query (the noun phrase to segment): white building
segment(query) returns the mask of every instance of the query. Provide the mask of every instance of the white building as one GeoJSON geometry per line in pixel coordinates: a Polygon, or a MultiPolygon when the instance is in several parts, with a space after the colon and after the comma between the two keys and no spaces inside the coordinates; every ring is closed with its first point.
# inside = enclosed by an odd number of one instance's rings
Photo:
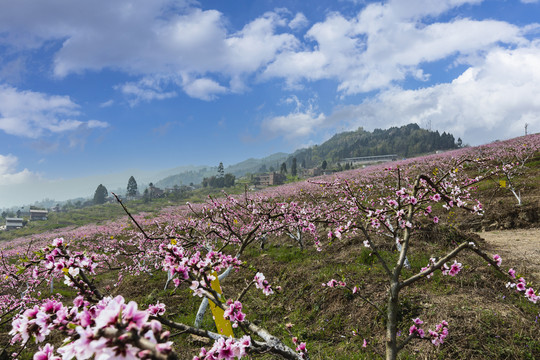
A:
{"type": "Polygon", "coordinates": [[[23,227],[23,219],[21,218],[6,218],[6,224],[5,229],[8,230],[18,229],[23,227]]]}

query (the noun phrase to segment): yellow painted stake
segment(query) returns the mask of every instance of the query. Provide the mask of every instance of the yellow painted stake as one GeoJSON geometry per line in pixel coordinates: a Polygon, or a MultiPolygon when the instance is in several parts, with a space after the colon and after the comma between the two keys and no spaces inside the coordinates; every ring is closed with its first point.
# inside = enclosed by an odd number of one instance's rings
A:
{"type": "MultiPolygon", "coordinates": [[[[234,337],[233,329],[229,320],[224,319],[224,310],[216,306],[215,303],[209,300],[209,304],[211,309],[216,326],[218,333],[223,335],[228,336],[234,337]]],[[[222,294],[221,288],[219,283],[218,274],[214,271],[212,275],[216,278],[211,282],[211,288],[219,294],[222,294]]]]}

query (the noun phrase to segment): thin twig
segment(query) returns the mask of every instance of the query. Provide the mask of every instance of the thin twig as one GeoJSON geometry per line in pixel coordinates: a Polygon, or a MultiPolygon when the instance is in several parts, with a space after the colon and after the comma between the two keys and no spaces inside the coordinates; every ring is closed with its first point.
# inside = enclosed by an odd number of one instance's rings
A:
{"type": "Polygon", "coordinates": [[[146,239],[155,240],[155,239],[148,236],[144,230],[134,218],[131,214],[118,196],[113,192],[111,192],[116,199],[120,204],[126,213],[129,217],[135,224],[141,232],[145,237],[146,239]]]}

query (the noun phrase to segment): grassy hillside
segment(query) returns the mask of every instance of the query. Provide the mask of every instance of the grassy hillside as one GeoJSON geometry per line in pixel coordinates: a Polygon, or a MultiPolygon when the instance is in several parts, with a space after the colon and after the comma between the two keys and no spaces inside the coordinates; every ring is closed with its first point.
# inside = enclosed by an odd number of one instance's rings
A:
{"type": "MultiPolygon", "coordinates": [[[[276,292],[268,297],[253,287],[241,297],[243,309],[251,322],[266,329],[294,349],[291,334],[306,343],[310,359],[375,359],[383,357],[385,344],[387,273],[377,256],[392,264],[397,258],[397,247],[381,233],[374,232],[374,241],[380,242],[377,255],[363,243],[365,238],[361,232],[352,232],[328,238],[326,233],[338,231],[333,223],[322,224],[319,230],[321,244],[314,246],[314,240],[305,229],[305,249],[301,249],[292,237],[278,231],[267,237],[264,249],[255,241],[242,254],[242,265],[221,283],[226,298],[236,299],[256,272],[262,271],[276,292]],[[322,286],[331,279],[347,282],[350,288],[322,286]]],[[[407,338],[413,319],[420,317],[429,329],[444,319],[449,322],[449,335],[441,346],[435,348],[430,341],[417,339],[408,344],[400,354],[400,359],[540,359],[540,307],[514,290],[506,288],[507,278],[472,252],[462,252],[457,260],[464,265],[458,276],[444,276],[440,271],[404,290],[400,298],[398,316],[399,339],[407,338]]],[[[142,214],[135,218],[151,237],[174,233],[175,238],[144,240],[137,229],[126,220],[100,227],[92,233],[90,226],[77,233],[58,233],[74,246],[97,253],[108,261],[92,284],[113,297],[121,294],[128,300],[136,301],[143,310],[158,301],[167,305],[166,319],[192,325],[201,299],[189,289],[189,284],[164,289],[168,274],[158,269],[139,253],[154,251],[157,244],[172,244],[189,235],[182,224],[193,221],[199,216],[204,220],[202,226],[210,226],[209,220],[222,221],[231,207],[244,204],[244,194],[228,202],[225,198],[214,201],[228,206],[217,206],[212,218],[203,217],[202,206],[167,208],[160,212],[142,214]],[[124,250],[134,255],[111,257],[115,252],[124,250]],[[120,272],[124,280],[116,284],[120,272]]],[[[410,268],[403,271],[403,280],[419,273],[433,257],[448,252],[459,244],[475,241],[488,255],[494,250],[475,231],[540,226],[539,186],[540,182],[540,154],[537,150],[527,157],[526,167],[515,167],[510,177],[497,173],[475,188],[474,194],[485,206],[484,217],[453,209],[447,211],[435,204],[431,214],[421,217],[415,230],[408,255],[410,268]],[[510,190],[510,178],[513,187],[520,190],[522,205],[518,206],[510,190]]],[[[333,178],[320,178],[314,183],[298,183],[269,189],[249,207],[245,213],[229,219],[228,226],[248,234],[254,224],[253,209],[294,207],[311,201],[323,206],[327,199],[334,199],[326,205],[345,209],[343,216],[353,208],[343,200],[344,192],[337,195],[322,185],[322,181],[333,182],[333,178]]],[[[447,154],[391,164],[403,168],[402,180],[419,170],[437,179],[447,158],[460,154],[447,154]]],[[[362,179],[361,194],[380,196],[385,187],[375,187],[372,194],[368,185],[396,178],[380,176],[383,166],[341,173],[340,180],[352,185],[355,180],[362,179]]],[[[199,353],[200,346],[211,347],[212,342],[173,328],[171,339],[180,359],[188,359],[199,353]]],[[[479,166],[449,167],[449,174],[477,176],[503,158],[496,147],[505,144],[495,144],[490,147],[467,153],[468,157],[484,154],[490,159],[479,166]]],[[[540,280],[528,271],[527,260],[515,265],[503,258],[503,266],[516,268],[519,277],[523,276],[531,287],[538,289],[540,280]]],[[[5,253],[25,252],[29,244],[23,239],[13,239],[3,247],[5,253]]],[[[54,284],[54,293],[62,294],[64,303],[69,303],[77,293],[58,280],[54,284]]],[[[7,345],[10,314],[5,314],[0,342],[7,345]]],[[[202,329],[216,331],[212,316],[208,310],[202,322],[202,329]]],[[[20,359],[31,359],[37,347],[30,343],[20,354],[20,359]]],[[[49,234],[31,244],[39,248],[51,241],[49,234]]],[[[48,286],[41,284],[39,297],[49,297],[48,286]]],[[[275,355],[264,353],[253,358],[276,359],[275,355]]],[[[63,336],[51,338],[56,347],[61,345],[63,336]]],[[[228,247],[227,253],[234,255],[237,247],[228,247]]],[[[510,160],[517,152],[505,152],[510,160]]],[[[8,347],[7,352],[19,351],[17,347],[8,347]]],[[[243,333],[240,326],[235,332],[238,337],[243,333]]]]}
{"type": "MultiPolygon", "coordinates": [[[[116,201],[101,205],[94,205],[85,207],[78,209],[73,209],[63,212],[49,212],[47,221],[30,221],[21,229],[6,231],[0,231],[0,242],[57,230],[61,232],[63,228],[83,226],[90,224],[101,224],[126,217],[126,212],[116,201]]],[[[202,188],[192,190],[184,196],[176,198],[174,197],[156,198],[146,201],[143,199],[125,201],[125,204],[133,214],[157,214],[167,207],[183,205],[187,202],[196,203],[204,202],[210,196],[223,196],[223,190],[210,188],[202,188]]],[[[244,184],[238,182],[237,186],[226,189],[228,193],[235,194],[244,192],[245,188],[244,184]]]]}

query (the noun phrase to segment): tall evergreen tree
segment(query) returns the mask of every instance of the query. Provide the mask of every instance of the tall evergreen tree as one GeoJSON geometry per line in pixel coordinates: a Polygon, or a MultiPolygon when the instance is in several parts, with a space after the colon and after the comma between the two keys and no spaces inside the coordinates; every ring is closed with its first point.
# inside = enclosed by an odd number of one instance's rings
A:
{"type": "Polygon", "coordinates": [[[127,188],[127,196],[136,196],[138,193],[138,188],[137,183],[134,177],[132,176],[131,176],[128,181],[127,188]]]}
{"type": "Polygon", "coordinates": [[[218,176],[219,178],[223,178],[225,174],[224,170],[224,166],[222,162],[220,162],[218,166],[217,173],[218,171],[218,176]]]}
{"type": "Polygon", "coordinates": [[[101,184],[97,187],[97,188],[95,192],[93,200],[94,204],[104,204],[108,196],[108,191],[107,191],[106,187],[101,184]]]}
{"type": "Polygon", "coordinates": [[[324,171],[327,167],[327,165],[328,165],[326,160],[323,160],[321,167],[324,171]]]}
{"type": "Polygon", "coordinates": [[[285,162],[284,161],[281,165],[280,172],[282,174],[287,174],[287,167],[285,162]]]}
{"type": "Polygon", "coordinates": [[[296,176],[297,174],[297,160],[295,156],[292,160],[291,170],[291,174],[292,176],[296,176]]]}

